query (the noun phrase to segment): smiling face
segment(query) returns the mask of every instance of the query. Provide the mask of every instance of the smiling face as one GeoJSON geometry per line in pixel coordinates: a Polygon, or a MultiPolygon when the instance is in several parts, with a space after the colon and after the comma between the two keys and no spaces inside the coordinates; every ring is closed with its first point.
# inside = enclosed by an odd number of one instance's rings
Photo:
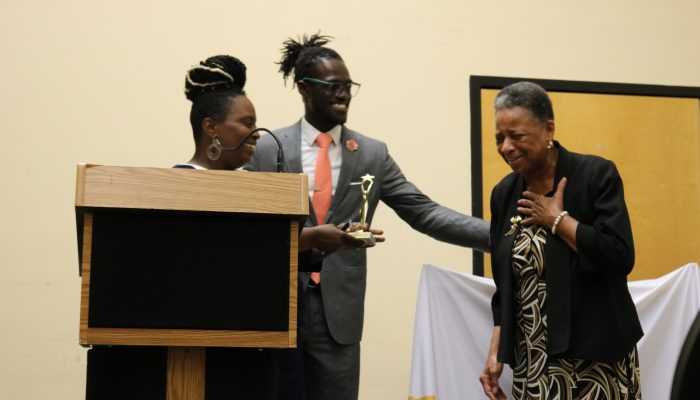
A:
{"type": "MultiPolygon", "coordinates": [[[[351,98],[349,91],[345,90],[332,91],[326,85],[322,85],[311,82],[299,82],[298,86],[305,105],[305,117],[308,122],[322,132],[326,132],[335,126],[346,122],[351,98]]],[[[349,73],[343,61],[339,59],[322,57],[315,60],[309,77],[329,82],[338,82],[343,83],[352,82],[349,73]]]]}
{"type": "Polygon", "coordinates": [[[537,120],[529,109],[517,106],[518,107],[500,109],[495,113],[496,125],[496,144],[498,152],[515,173],[535,174],[547,167],[549,150],[547,148],[548,142],[554,138],[554,120],[544,122],[537,120]]]}
{"type": "MultiPolygon", "coordinates": [[[[224,147],[236,147],[252,130],[256,129],[256,114],[252,102],[244,95],[239,95],[230,101],[228,113],[222,121],[215,121],[210,118],[206,118],[204,122],[204,130],[211,140],[216,136],[224,147]]],[[[256,133],[247,140],[245,144],[235,151],[224,151],[221,155],[221,169],[237,169],[251,159],[255,151],[255,146],[260,134],[256,133]]]]}

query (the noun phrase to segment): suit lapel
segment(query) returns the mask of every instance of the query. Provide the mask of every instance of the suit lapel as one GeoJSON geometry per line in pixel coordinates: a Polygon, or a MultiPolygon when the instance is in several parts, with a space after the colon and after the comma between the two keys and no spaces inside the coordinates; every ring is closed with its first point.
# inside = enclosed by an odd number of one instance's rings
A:
{"type": "MultiPolygon", "coordinates": [[[[555,177],[553,185],[553,191],[556,192],[557,187],[560,181],[563,177],[567,177],[569,179],[571,167],[570,165],[571,161],[570,153],[557,142],[555,140],[555,145],[558,149],[559,154],[558,155],[557,164],[555,168],[555,177]]],[[[569,196],[566,195],[571,191],[565,190],[564,195],[564,202],[565,210],[568,203],[569,196]]]]}
{"type": "MultiPolygon", "coordinates": [[[[334,195],[332,201],[327,220],[330,220],[333,212],[339,208],[347,193],[351,188],[350,184],[355,174],[358,162],[359,152],[363,150],[359,147],[354,151],[350,151],[346,145],[347,140],[356,140],[355,134],[344,126],[343,125],[339,146],[341,146],[342,156],[342,161],[340,173],[334,195]]],[[[359,208],[361,205],[357,205],[359,208]]],[[[359,190],[359,188],[354,189],[359,190]]]]}
{"type": "Polygon", "coordinates": [[[282,144],[285,154],[285,172],[303,173],[301,157],[301,120],[295,124],[283,130],[280,130],[281,136],[280,141],[282,144]]]}
{"type": "MultiPolygon", "coordinates": [[[[548,242],[545,251],[545,266],[556,265],[564,260],[567,260],[570,250],[564,241],[556,236],[552,235],[547,238],[548,242]]],[[[570,173],[570,156],[568,151],[555,142],[559,152],[555,172],[554,186],[553,191],[556,191],[557,186],[563,177],[569,177],[570,173]]],[[[569,271],[565,268],[549,268],[547,274],[547,282],[552,285],[551,293],[557,293],[563,283],[568,282],[569,276],[569,271]]],[[[570,204],[568,194],[571,192],[566,188],[564,194],[564,209],[567,210],[567,204],[570,204]]],[[[571,183],[567,181],[567,186],[571,183]]]]}
{"type": "MultiPolygon", "coordinates": [[[[301,119],[297,123],[286,128],[281,129],[274,133],[279,133],[278,137],[283,147],[285,159],[284,172],[295,173],[303,173],[303,170],[301,156],[301,119]]],[[[307,219],[307,223],[310,222],[312,226],[314,225],[318,225],[312,203],[311,198],[309,200],[309,215],[307,219]]]]}
{"type": "MultiPolygon", "coordinates": [[[[545,250],[546,279],[547,285],[548,316],[550,323],[550,327],[560,327],[550,344],[552,349],[564,349],[568,347],[570,320],[570,303],[571,267],[570,258],[572,251],[564,241],[557,236],[548,234],[545,250]]],[[[570,154],[557,142],[555,143],[559,151],[555,172],[554,187],[555,192],[561,178],[570,176],[570,154]]],[[[567,208],[570,190],[568,186],[564,194],[564,210],[572,210],[567,208]]],[[[567,185],[572,184],[568,181],[567,185]]]]}
{"type": "Polygon", "coordinates": [[[512,225],[510,222],[510,218],[518,215],[517,210],[517,201],[520,199],[525,188],[525,183],[522,175],[518,174],[516,181],[508,199],[508,204],[505,221],[505,232],[501,232],[505,237],[502,241],[501,249],[504,249],[498,253],[508,254],[507,263],[503,263],[510,268],[512,260],[511,261],[513,244],[515,238],[518,234],[520,228],[511,233],[509,232],[512,225]]]}

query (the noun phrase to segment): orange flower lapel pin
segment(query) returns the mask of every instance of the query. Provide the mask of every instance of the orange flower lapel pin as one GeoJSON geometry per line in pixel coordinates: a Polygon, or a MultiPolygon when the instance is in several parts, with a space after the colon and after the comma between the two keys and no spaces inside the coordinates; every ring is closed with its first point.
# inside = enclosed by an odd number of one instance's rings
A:
{"type": "Polygon", "coordinates": [[[346,147],[349,151],[353,152],[357,150],[359,146],[357,142],[355,140],[351,139],[345,142],[346,147]]]}

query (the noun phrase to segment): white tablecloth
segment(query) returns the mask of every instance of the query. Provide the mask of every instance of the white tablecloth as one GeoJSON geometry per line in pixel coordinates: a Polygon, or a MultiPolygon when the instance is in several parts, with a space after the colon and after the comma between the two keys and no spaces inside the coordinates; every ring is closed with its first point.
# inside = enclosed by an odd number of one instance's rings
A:
{"type": "MultiPolygon", "coordinates": [[[[423,265],[419,286],[414,333],[413,353],[409,399],[438,400],[485,399],[478,377],[483,369],[493,324],[490,308],[490,301],[495,288],[493,280],[444,269],[429,265],[423,265]]],[[[636,305],[645,335],[638,344],[643,398],[647,400],[664,400],[669,398],[677,359],[689,328],[700,309],[700,270],[697,264],[689,264],[657,279],[629,282],[629,289],[636,305]]],[[[512,381],[511,370],[506,366],[500,382],[509,398],[512,381]]]]}

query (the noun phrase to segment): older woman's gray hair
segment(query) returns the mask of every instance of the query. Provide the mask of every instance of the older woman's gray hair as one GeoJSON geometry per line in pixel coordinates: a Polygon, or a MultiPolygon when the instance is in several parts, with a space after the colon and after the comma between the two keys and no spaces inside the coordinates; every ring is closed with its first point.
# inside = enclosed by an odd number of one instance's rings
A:
{"type": "Polygon", "coordinates": [[[526,81],[522,81],[508,85],[501,90],[496,97],[494,104],[495,112],[516,107],[522,107],[531,111],[533,115],[538,121],[543,122],[550,120],[554,120],[554,115],[551,101],[546,91],[539,85],[535,83],[526,81]]]}

